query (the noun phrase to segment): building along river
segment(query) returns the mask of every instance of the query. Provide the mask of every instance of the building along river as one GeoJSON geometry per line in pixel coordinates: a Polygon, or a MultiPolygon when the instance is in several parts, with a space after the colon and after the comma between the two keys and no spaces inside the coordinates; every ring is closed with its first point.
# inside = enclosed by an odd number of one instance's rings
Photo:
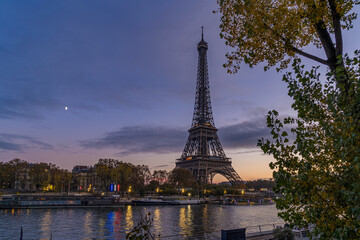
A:
{"type": "Polygon", "coordinates": [[[156,235],[160,235],[162,239],[220,239],[221,229],[233,229],[247,227],[247,233],[253,231],[259,231],[259,224],[263,228],[272,228],[272,224],[283,223],[277,216],[277,210],[274,205],[239,206],[228,205],[202,204],[200,205],[156,206],[124,206],[113,208],[81,208],[47,209],[0,209],[0,239],[19,239],[20,235],[20,228],[23,227],[23,239],[50,239],[51,235],[53,240],[66,239],[125,239],[125,234],[136,225],[141,213],[144,216],[149,211],[153,219],[153,231],[156,235]]]}

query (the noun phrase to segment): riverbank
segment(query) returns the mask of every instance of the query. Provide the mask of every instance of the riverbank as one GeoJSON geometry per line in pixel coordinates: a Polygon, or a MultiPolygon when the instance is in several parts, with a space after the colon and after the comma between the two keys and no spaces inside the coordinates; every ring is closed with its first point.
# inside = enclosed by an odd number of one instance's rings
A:
{"type": "Polygon", "coordinates": [[[119,195],[107,196],[85,195],[78,194],[70,195],[47,195],[33,194],[31,195],[3,195],[0,201],[0,209],[48,208],[100,208],[107,207],[107,208],[131,205],[145,206],[150,205],[184,205],[203,204],[236,205],[264,205],[273,204],[273,200],[268,198],[258,199],[250,199],[243,196],[237,198],[233,196],[231,197],[212,197],[206,198],[178,196],[149,196],[145,198],[135,197],[120,197],[119,195]]]}

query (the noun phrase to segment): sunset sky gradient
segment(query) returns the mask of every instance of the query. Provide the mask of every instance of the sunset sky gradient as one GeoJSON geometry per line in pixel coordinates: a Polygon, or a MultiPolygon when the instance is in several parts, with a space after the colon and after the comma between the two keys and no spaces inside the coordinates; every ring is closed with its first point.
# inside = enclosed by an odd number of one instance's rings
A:
{"type": "MultiPolygon", "coordinates": [[[[264,73],[263,65],[250,68],[244,65],[236,75],[228,75],[222,65],[226,62],[225,53],[229,50],[219,35],[219,14],[212,11],[217,9],[216,0],[151,1],[87,0],[35,1],[0,1],[0,161],[5,162],[17,157],[30,162],[51,162],[63,168],[71,169],[75,165],[93,165],[100,158],[113,158],[137,164],[147,164],[152,170],[159,169],[170,170],[175,167],[175,159],[179,158],[186,142],[192,118],[195,95],[197,60],[198,55],[196,47],[201,37],[201,26],[204,26],[204,39],[209,43],[208,60],[211,97],[215,122],[221,142],[228,157],[232,158],[234,167],[243,179],[268,178],[273,176],[268,166],[272,158],[261,153],[260,149],[256,147],[257,139],[268,136],[264,117],[269,110],[276,109],[283,115],[294,115],[290,108],[291,100],[287,95],[286,85],[281,80],[283,75],[272,69],[264,73]]],[[[360,34],[358,19],[354,24],[354,29],[344,33],[345,51],[351,53],[358,47],[360,34]]],[[[322,51],[309,47],[309,51],[323,55],[322,51]]],[[[305,60],[304,62],[317,65],[314,61],[305,60]]]]}

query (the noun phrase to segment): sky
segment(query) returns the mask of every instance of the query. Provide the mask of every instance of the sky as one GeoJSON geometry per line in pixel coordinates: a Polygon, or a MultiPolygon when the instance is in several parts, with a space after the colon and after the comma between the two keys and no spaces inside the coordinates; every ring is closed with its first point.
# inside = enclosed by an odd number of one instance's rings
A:
{"type": "MultiPolygon", "coordinates": [[[[237,74],[228,75],[222,65],[226,62],[225,53],[230,50],[219,36],[220,15],[212,11],[219,9],[215,0],[186,0],[178,1],[158,0],[154,1],[140,0],[129,1],[107,0],[15,1],[0,1],[0,161],[4,162],[17,158],[32,162],[54,163],[60,167],[71,170],[74,165],[93,165],[101,158],[111,158],[133,163],[148,165],[151,170],[172,170],[175,166],[175,160],[180,157],[185,145],[192,119],[195,95],[198,54],[196,46],[201,39],[201,26],[204,26],[204,38],[209,47],[207,54],[213,114],[219,137],[227,156],[232,158],[232,165],[244,180],[273,177],[268,165],[273,160],[270,156],[264,155],[256,145],[258,138],[270,136],[265,124],[265,117],[269,110],[276,109],[283,115],[294,115],[291,109],[291,100],[287,95],[286,85],[281,81],[282,75],[273,69],[264,73],[262,65],[253,68],[243,65],[237,74]]],[[[360,27],[358,19],[354,24],[354,29],[344,33],[345,51],[352,52],[357,48],[360,33],[356,30],[360,27]]],[[[323,53],[309,47],[309,52],[323,53]]],[[[314,64],[309,59],[303,62],[314,64]]]]}

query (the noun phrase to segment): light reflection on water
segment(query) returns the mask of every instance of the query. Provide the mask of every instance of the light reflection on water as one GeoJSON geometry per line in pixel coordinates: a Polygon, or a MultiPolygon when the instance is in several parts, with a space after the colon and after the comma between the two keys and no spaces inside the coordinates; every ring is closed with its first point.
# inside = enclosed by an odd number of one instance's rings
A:
{"type": "Polygon", "coordinates": [[[45,239],[45,238],[49,239],[50,237],[50,230],[49,225],[51,222],[51,209],[47,209],[42,218],[41,225],[40,223],[41,229],[41,239],[45,239]]]}
{"type": "Polygon", "coordinates": [[[162,221],[161,215],[161,211],[159,207],[156,207],[153,214],[154,233],[156,235],[162,234],[161,233],[161,229],[163,224],[162,221]]]}
{"type": "Polygon", "coordinates": [[[134,227],[133,216],[132,210],[133,206],[129,205],[126,208],[126,229],[132,229],[134,227]]]}
{"type": "Polygon", "coordinates": [[[92,227],[91,229],[92,221],[92,213],[89,211],[85,214],[84,219],[84,228],[85,234],[86,236],[90,236],[92,232],[92,227]]]}
{"type": "Polygon", "coordinates": [[[49,239],[51,234],[54,239],[123,239],[127,232],[137,224],[140,215],[145,216],[148,211],[153,219],[153,231],[156,235],[167,236],[178,236],[171,239],[180,239],[179,235],[188,236],[200,236],[192,239],[203,239],[204,235],[196,235],[205,232],[207,239],[219,239],[221,229],[231,229],[264,224],[269,224],[281,222],[277,217],[277,211],[274,205],[260,206],[232,206],[210,205],[156,206],[149,206],[145,207],[128,205],[123,207],[113,208],[47,209],[0,210],[0,239],[18,239],[20,235],[20,227],[23,227],[24,233],[24,239],[49,239]]]}

